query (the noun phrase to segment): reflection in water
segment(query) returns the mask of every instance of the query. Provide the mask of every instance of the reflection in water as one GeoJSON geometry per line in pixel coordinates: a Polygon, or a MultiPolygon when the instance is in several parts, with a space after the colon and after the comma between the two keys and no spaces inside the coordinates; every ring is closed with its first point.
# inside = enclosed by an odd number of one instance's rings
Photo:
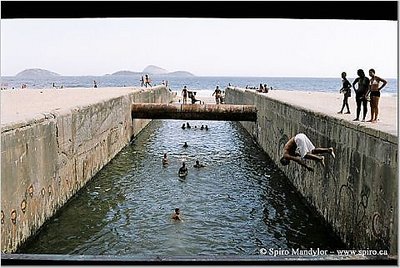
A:
{"type": "Polygon", "coordinates": [[[282,174],[239,124],[230,122],[204,121],[190,121],[191,129],[180,129],[184,121],[176,120],[154,120],[130,145],[125,148],[105,167],[54,217],[46,225],[36,237],[20,250],[21,253],[28,253],[151,256],[158,255],[225,255],[229,254],[246,255],[259,254],[260,248],[288,249],[293,248],[307,249],[312,248],[333,249],[344,247],[307,209],[282,174]],[[183,160],[190,171],[185,179],[179,179],[177,174],[183,160]],[[174,222],[170,217],[176,207],[180,207],[183,222],[174,222]],[[169,165],[163,168],[162,159],[164,153],[168,153],[169,165]],[[193,167],[197,159],[206,166],[199,169],[193,167]],[[200,130],[201,124],[208,124],[209,130],[200,130]],[[189,146],[183,149],[185,140],[189,146]]]}

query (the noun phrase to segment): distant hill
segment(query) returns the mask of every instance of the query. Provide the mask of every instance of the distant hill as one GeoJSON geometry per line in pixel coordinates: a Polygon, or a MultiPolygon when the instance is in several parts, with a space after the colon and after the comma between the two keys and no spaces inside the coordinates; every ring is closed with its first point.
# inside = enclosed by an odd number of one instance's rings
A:
{"type": "Polygon", "coordinates": [[[137,72],[122,70],[124,71],[118,71],[110,75],[135,75],[142,74],[141,72],[137,72]]]}
{"type": "Polygon", "coordinates": [[[190,77],[195,76],[195,75],[189,72],[185,71],[177,71],[173,72],[170,72],[164,75],[168,76],[183,77],[190,77]]]}
{"type": "MultiPolygon", "coordinates": [[[[149,65],[142,71],[144,72],[137,72],[125,70],[118,71],[113,73],[111,75],[116,76],[124,76],[141,75],[150,74],[148,75],[163,76],[186,77],[196,76],[195,75],[189,72],[185,71],[178,71],[170,72],[167,70],[157,66],[153,65],[149,65]]],[[[110,75],[109,73],[105,75],[110,75]]]]}
{"type": "Polygon", "coordinates": [[[151,74],[155,75],[162,74],[167,74],[168,72],[168,71],[160,67],[152,65],[150,65],[146,67],[143,71],[143,73],[151,74]]]}
{"type": "Polygon", "coordinates": [[[43,69],[35,68],[31,69],[26,69],[16,74],[16,77],[49,77],[60,76],[60,74],[43,69]]]}

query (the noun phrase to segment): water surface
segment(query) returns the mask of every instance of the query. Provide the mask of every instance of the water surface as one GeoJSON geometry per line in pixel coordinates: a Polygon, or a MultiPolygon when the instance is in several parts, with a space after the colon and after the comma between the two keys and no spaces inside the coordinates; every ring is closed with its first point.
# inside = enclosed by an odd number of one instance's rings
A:
{"type": "Polygon", "coordinates": [[[19,251],[24,253],[114,255],[146,256],[163,255],[173,256],[191,255],[258,255],[261,248],[287,249],[296,248],[307,249],[317,247],[330,250],[344,247],[307,208],[283,175],[240,125],[233,122],[205,121],[188,121],[192,129],[180,129],[185,120],[155,120],[125,148],[105,167],[54,217],[42,228],[39,234],[19,251]],[[190,171],[185,179],[179,179],[176,173],[184,160],[190,171]],[[175,222],[169,218],[176,207],[181,208],[183,222],[175,222]],[[170,165],[162,167],[161,160],[164,153],[168,154],[170,165]],[[198,169],[193,167],[197,159],[207,167],[198,169]],[[201,124],[208,125],[209,130],[200,130],[201,124]],[[185,141],[190,145],[187,149],[182,147],[185,141]]]}

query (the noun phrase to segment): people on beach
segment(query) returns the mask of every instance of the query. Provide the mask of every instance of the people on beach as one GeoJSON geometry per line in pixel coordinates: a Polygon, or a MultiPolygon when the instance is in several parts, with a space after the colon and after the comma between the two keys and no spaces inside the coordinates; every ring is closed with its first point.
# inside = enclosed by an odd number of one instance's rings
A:
{"type": "Polygon", "coordinates": [[[359,121],[359,119],[361,108],[361,104],[363,107],[363,117],[362,121],[364,122],[367,114],[367,96],[369,92],[369,80],[365,75],[364,71],[360,68],[357,72],[358,77],[354,80],[352,85],[355,91],[356,95],[356,103],[357,107],[356,112],[356,118],[352,121],[359,121]],[[357,89],[355,86],[357,83],[357,89]]]}
{"type": "Polygon", "coordinates": [[[181,94],[182,96],[183,104],[187,104],[188,91],[186,85],[185,85],[182,90],[181,94]]]}
{"type": "Polygon", "coordinates": [[[220,98],[222,93],[221,90],[220,90],[218,85],[217,85],[215,90],[212,95],[213,97],[215,94],[215,98],[216,104],[219,104],[220,102],[220,98]]]}
{"type": "Polygon", "coordinates": [[[93,82],[94,88],[97,88],[97,82],[94,80],[93,82]]]}
{"type": "Polygon", "coordinates": [[[199,163],[199,160],[196,160],[196,164],[193,166],[196,168],[201,168],[206,166],[204,165],[199,163]]]}
{"type": "Polygon", "coordinates": [[[377,122],[378,118],[379,108],[378,108],[380,96],[380,92],[382,88],[386,86],[387,82],[387,81],[375,75],[375,70],[370,68],[369,73],[370,78],[371,76],[370,83],[370,101],[371,115],[371,119],[367,121],[373,123],[377,122]],[[381,87],[380,85],[381,82],[381,87]]]}
{"type": "Polygon", "coordinates": [[[152,87],[151,82],[151,81],[148,74],[146,74],[145,77],[145,82],[144,86],[147,87],[148,86],[152,87]]]}
{"type": "Polygon", "coordinates": [[[187,142],[185,142],[183,146],[183,148],[187,148],[188,146],[187,142]]]}
{"type": "Polygon", "coordinates": [[[168,161],[167,153],[164,153],[164,155],[162,161],[163,166],[165,166],[169,164],[169,159],[168,161]]]}
{"type": "Polygon", "coordinates": [[[180,210],[179,208],[175,208],[175,209],[171,217],[171,219],[178,221],[182,221],[181,217],[180,216],[180,210]]]}
{"type": "Polygon", "coordinates": [[[347,108],[347,110],[346,114],[350,114],[350,111],[348,102],[348,98],[351,97],[351,83],[347,80],[346,75],[347,75],[346,72],[342,72],[341,74],[342,80],[342,88],[340,89],[340,93],[344,94],[342,107],[341,110],[337,113],[342,114],[345,107],[347,108]]]}
{"type": "Polygon", "coordinates": [[[283,151],[283,155],[280,160],[280,162],[284,167],[290,163],[290,160],[294,161],[307,169],[307,170],[311,171],[315,170],[313,168],[308,166],[305,161],[307,159],[316,161],[322,164],[322,166],[325,166],[324,157],[318,154],[329,153],[334,159],[335,156],[333,147],[325,148],[316,148],[306,135],[303,133],[299,133],[291,138],[289,140],[285,145],[283,151]]]}

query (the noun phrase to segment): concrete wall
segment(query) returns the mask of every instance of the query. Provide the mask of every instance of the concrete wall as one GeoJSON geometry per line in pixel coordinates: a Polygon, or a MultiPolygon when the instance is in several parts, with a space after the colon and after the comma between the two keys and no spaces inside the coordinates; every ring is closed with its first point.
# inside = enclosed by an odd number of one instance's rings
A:
{"type": "Polygon", "coordinates": [[[398,215],[398,140],[396,136],[363,127],[296,106],[268,98],[268,94],[258,94],[253,90],[235,89],[231,88],[226,90],[226,97],[227,103],[236,104],[255,104],[258,110],[257,123],[241,122],[246,129],[257,141],[264,150],[280,168],[309,204],[317,210],[334,230],[350,248],[363,249],[388,249],[392,256],[397,255],[398,215]],[[288,139],[299,132],[304,132],[317,147],[333,147],[337,150],[335,159],[329,156],[325,157],[326,167],[312,164],[315,170],[313,173],[294,163],[284,167],[278,163],[282,155],[284,146],[288,139]]]}
{"type": "Polygon", "coordinates": [[[151,120],[131,120],[131,103],[136,102],[156,102],[169,103],[173,98],[173,94],[161,86],[150,91],[136,92],[84,107],[76,107],[69,111],[59,114],[55,113],[47,114],[42,118],[33,120],[25,124],[9,125],[2,128],[1,137],[1,250],[5,253],[15,252],[19,245],[32,235],[62,206],[125,146],[129,143],[132,137],[140,132],[151,120]]]}

